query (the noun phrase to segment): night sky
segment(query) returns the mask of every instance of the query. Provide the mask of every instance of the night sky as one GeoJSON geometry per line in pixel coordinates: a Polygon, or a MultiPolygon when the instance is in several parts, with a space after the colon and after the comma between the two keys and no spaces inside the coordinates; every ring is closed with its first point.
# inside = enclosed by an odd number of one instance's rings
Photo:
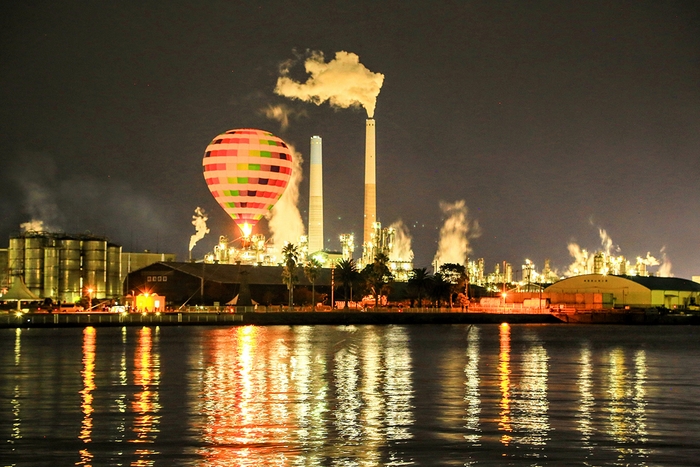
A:
{"type": "Polygon", "coordinates": [[[464,200],[469,210],[471,258],[485,257],[488,272],[505,259],[517,270],[527,257],[541,270],[545,257],[562,273],[572,261],[567,246],[571,241],[590,251],[602,249],[599,229],[605,230],[620,253],[633,261],[638,256],[667,257],[677,278],[700,274],[700,7],[696,1],[451,1],[255,1],[169,2],[5,1],[0,9],[0,247],[30,219],[42,220],[51,229],[106,236],[129,251],[171,252],[186,260],[195,207],[205,208],[211,232],[193,248],[193,256],[201,257],[224,235],[235,237],[234,224],[213,199],[202,177],[201,160],[208,142],[227,129],[251,127],[269,130],[295,146],[305,160],[299,210],[307,222],[309,137],[320,134],[323,141],[326,246],[339,250],[339,233],[362,235],[365,111],[295,101],[273,93],[283,63],[296,59],[290,75],[304,82],[303,60],[313,50],[331,59],[339,50],[355,53],[366,68],[385,77],[376,105],[378,218],[386,227],[401,218],[412,234],[415,267],[430,267],[444,220],[439,203],[464,200]],[[294,113],[287,129],[264,115],[262,108],[283,104],[294,113]]]}

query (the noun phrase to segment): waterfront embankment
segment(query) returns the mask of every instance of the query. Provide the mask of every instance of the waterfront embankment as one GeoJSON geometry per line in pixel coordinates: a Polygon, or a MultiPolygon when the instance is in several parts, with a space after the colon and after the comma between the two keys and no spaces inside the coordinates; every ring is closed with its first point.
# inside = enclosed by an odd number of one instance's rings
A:
{"type": "Polygon", "coordinates": [[[399,324],[482,324],[507,322],[512,324],[523,323],[555,323],[562,322],[549,313],[523,314],[441,312],[366,312],[352,311],[314,312],[283,311],[279,312],[246,312],[242,313],[210,312],[132,313],[0,313],[0,327],[53,327],[98,326],[187,325],[352,325],[374,324],[378,325],[399,324]]]}

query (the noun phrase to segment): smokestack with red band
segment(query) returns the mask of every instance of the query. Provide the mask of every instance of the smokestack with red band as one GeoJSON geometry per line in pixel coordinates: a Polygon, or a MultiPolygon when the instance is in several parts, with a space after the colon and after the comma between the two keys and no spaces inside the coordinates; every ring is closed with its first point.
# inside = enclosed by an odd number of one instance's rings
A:
{"type": "Polygon", "coordinates": [[[322,172],[322,138],[318,136],[312,136],[310,140],[310,182],[308,244],[309,253],[313,253],[323,250],[324,246],[323,231],[323,195],[322,172]]]}
{"type": "Polygon", "coordinates": [[[376,161],[375,126],[375,120],[371,118],[366,120],[366,138],[365,161],[365,190],[364,213],[364,235],[363,240],[364,244],[368,244],[371,240],[371,234],[373,230],[373,225],[376,221],[376,161]]]}

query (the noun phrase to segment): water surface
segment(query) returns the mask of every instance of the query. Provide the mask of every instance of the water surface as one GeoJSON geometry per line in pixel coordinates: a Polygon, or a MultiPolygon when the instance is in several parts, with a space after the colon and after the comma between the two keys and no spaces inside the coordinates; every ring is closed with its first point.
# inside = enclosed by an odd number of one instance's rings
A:
{"type": "Polygon", "coordinates": [[[410,326],[139,327],[0,330],[0,459],[3,465],[32,466],[85,465],[162,466],[336,466],[601,465],[698,465],[700,450],[700,329],[691,326],[650,327],[531,325],[418,325],[410,326]]]}

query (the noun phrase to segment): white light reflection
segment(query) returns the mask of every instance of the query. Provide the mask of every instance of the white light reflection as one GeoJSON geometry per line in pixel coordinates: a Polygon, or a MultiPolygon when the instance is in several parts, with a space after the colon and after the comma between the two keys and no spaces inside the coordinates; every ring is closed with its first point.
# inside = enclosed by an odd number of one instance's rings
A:
{"type": "MultiPolygon", "coordinates": [[[[21,392],[19,384],[15,384],[11,401],[13,420],[9,443],[14,444],[16,440],[22,439],[21,426],[21,392]]],[[[17,328],[15,329],[14,362],[15,366],[19,366],[21,361],[21,336],[22,332],[21,328],[17,328]]],[[[18,370],[17,372],[18,376],[20,373],[18,370]]]]}
{"type": "Polygon", "coordinates": [[[325,380],[327,371],[325,358],[320,355],[314,357],[312,339],[314,330],[314,326],[298,326],[293,328],[294,334],[294,346],[290,364],[292,370],[291,375],[298,401],[296,405],[297,411],[296,415],[299,428],[297,434],[298,441],[306,454],[304,459],[299,459],[300,465],[321,465],[324,459],[320,451],[323,446],[328,435],[328,431],[324,422],[328,412],[328,386],[325,380]]]}
{"type": "Polygon", "coordinates": [[[592,388],[593,384],[592,379],[592,372],[591,353],[590,348],[586,345],[581,350],[581,355],[579,359],[580,370],[577,383],[580,395],[580,402],[577,417],[579,430],[584,448],[590,453],[593,449],[591,442],[591,437],[594,433],[592,418],[595,403],[592,388]]]}
{"type": "Polygon", "coordinates": [[[466,414],[464,418],[467,434],[464,435],[465,440],[477,446],[481,436],[481,431],[479,421],[481,410],[481,400],[479,388],[480,383],[479,370],[480,349],[479,336],[479,331],[478,327],[470,326],[468,336],[468,343],[466,352],[467,356],[467,363],[464,369],[466,379],[465,384],[465,393],[464,398],[466,405],[466,414]]]}
{"type": "MultiPolygon", "coordinates": [[[[532,334],[528,333],[524,336],[528,339],[528,346],[523,354],[522,377],[513,398],[513,407],[518,416],[514,416],[514,430],[520,435],[514,441],[522,445],[529,445],[537,449],[542,450],[549,439],[550,426],[548,412],[549,408],[548,395],[548,362],[549,358],[546,351],[541,342],[532,334]]],[[[531,457],[540,457],[539,451],[530,453],[531,457]]]]}
{"type": "Polygon", "coordinates": [[[388,441],[405,440],[414,438],[409,429],[415,422],[413,413],[412,360],[409,347],[409,337],[404,327],[390,327],[387,332],[386,357],[385,366],[386,378],[385,382],[386,402],[386,436],[388,441]]]}
{"type": "Polygon", "coordinates": [[[361,429],[359,413],[361,403],[358,390],[359,360],[356,346],[352,345],[341,349],[335,354],[334,377],[336,385],[336,394],[337,406],[335,412],[335,425],[339,435],[347,443],[356,444],[361,438],[361,429]]]}

